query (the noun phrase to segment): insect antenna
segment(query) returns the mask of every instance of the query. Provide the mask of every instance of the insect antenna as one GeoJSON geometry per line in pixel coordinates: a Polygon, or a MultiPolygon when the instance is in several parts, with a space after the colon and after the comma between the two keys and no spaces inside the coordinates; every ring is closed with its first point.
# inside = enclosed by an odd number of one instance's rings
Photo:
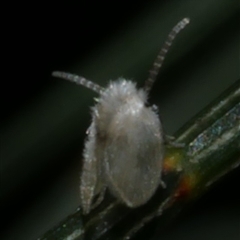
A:
{"type": "Polygon", "coordinates": [[[151,89],[153,85],[156,80],[158,74],[162,65],[166,55],[169,50],[172,43],[175,38],[180,31],[185,28],[185,27],[190,21],[190,19],[188,18],[184,18],[176,25],[173,28],[169,34],[166,40],[156,58],[150,71],[149,72],[149,76],[145,83],[144,89],[147,93],[150,92],[151,89]]]}
{"type": "Polygon", "coordinates": [[[52,71],[52,76],[60,78],[76,83],[77,85],[81,85],[94,91],[98,93],[98,94],[102,94],[103,93],[105,89],[100,86],[97,84],[91,81],[86,79],[86,78],[73,74],[64,72],[54,71],[53,73],[52,71]]]}

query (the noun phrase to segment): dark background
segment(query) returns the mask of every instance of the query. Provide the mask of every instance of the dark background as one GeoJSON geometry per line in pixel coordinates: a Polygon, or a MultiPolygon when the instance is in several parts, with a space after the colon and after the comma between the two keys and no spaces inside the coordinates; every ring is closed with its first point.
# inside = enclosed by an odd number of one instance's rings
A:
{"type": "MultiPolygon", "coordinates": [[[[79,175],[85,132],[90,123],[90,107],[96,94],[87,89],[75,85],[63,80],[52,78],[50,73],[55,70],[67,71],[81,75],[105,87],[110,79],[114,80],[121,76],[138,82],[138,86],[142,86],[155,57],[173,26],[184,17],[190,17],[191,23],[178,36],[167,56],[157,82],[151,94],[150,102],[159,106],[161,118],[167,134],[172,134],[201,109],[239,78],[239,2],[222,0],[177,0],[163,1],[115,2],[105,5],[100,1],[66,1],[46,4],[38,2],[13,4],[6,11],[7,15],[5,22],[7,32],[3,37],[8,41],[6,45],[2,44],[2,50],[8,53],[5,60],[7,77],[3,82],[1,108],[1,191],[0,195],[2,220],[1,229],[2,234],[1,239],[12,240],[32,240],[38,237],[68,215],[74,212],[79,204],[79,175]]],[[[175,240],[180,238],[187,239],[225,239],[232,240],[239,239],[240,209],[240,200],[238,187],[240,169],[236,169],[221,181],[194,205],[186,211],[163,233],[158,233],[157,229],[149,239],[175,240]]]]}

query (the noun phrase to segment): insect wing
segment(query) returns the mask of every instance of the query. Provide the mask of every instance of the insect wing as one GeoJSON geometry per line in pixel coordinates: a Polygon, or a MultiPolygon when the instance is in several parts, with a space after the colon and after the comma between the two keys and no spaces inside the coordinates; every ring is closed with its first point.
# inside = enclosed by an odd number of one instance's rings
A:
{"type": "Polygon", "coordinates": [[[85,143],[84,158],[81,175],[80,182],[80,189],[81,205],[83,209],[84,214],[86,214],[90,211],[93,198],[95,194],[98,177],[98,165],[97,159],[95,155],[95,124],[93,121],[87,132],[89,134],[85,143]]]}
{"type": "Polygon", "coordinates": [[[114,126],[115,130],[111,131],[111,125],[104,149],[104,158],[103,162],[104,166],[107,184],[113,194],[124,202],[130,207],[136,207],[143,204],[148,201],[155,191],[160,181],[162,165],[162,161],[164,153],[163,141],[160,132],[160,123],[158,120],[153,123],[147,119],[144,121],[141,119],[136,119],[132,122],[128,122],[128,127],[121,125],[121,121],[118,127],[114,126]]]}

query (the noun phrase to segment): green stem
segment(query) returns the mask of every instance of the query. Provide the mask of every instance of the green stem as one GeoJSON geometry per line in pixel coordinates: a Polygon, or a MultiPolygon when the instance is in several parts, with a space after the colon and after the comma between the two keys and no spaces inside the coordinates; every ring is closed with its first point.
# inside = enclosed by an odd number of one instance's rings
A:
{"type": "Polygon", "coordinates": [[[226,91],[217,99],[207,107],[176,133],[176,142],[184,143],[186,147],[180,148],[172,146],[168,146],[163,169],[163,180],[167,186],[165,189],[159,188],[151,200],[143,206],[136,209],[129,209],[122,204],[115,201],[112,197],[107,195],[102,204],[86,216],[82,216],[80,207],[75,213],[64,220],[57,226],[49,231],[42,237],[38,240],[44,240],[61,239],[65,240],[84,239],[138,239],[138,237],[144,229],[147,223],[158,216],[165,222],[170,219],[180,211],[185,206],[187,202],[191,201],[202,195],[214,182],[240,164],[240,81],[237,81],[231,88],[226,91]]]}

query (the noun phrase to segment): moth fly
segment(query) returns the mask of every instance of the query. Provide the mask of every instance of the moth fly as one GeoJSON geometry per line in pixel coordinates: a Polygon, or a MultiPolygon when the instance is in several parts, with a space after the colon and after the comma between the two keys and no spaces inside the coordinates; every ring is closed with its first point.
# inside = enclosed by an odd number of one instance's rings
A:
{"type": "Polygon", "coordinates": [[[102,201],[106,187],[119,200],[124,203],[129,207],[137,207],[147,202],[154,194],[161,181],[161,174],[165,148],[164,143],[165,136],[155,106],[151,107],[147,106],[147,97],[155,81],[167,53],[172,43],[176,36],[189,22],[189,18],[184,18],[173,28],[154,62],[148,78],[143,89],[137,89],[136,84],[131,81],[121,78],[116,81],[112,82],[105,88],[103,88],[97,84],[84,78],[73,74],[62,72],[52,72],[53,76],[65,79],[86,87],[98,93],[99,97],[96,104],[92,109],[92,121],[87,133],[87,137],[83,154],[83,166],[80,181],[80,190],[81,204],[84,214],[88,214],[93,207],[98,205],[102,201]],[[98,199],[93,203],[95,196],[98,199]]]}

